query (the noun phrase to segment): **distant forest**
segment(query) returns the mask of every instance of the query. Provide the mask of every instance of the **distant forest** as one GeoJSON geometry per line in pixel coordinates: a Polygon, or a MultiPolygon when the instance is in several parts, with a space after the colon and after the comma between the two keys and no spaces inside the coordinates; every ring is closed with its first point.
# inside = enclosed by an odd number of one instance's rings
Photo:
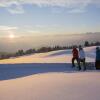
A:
{"type": "MultiPolygon", "coordinates": [[[[16,52],[11,54],[7,53],[0,53],[0,59],[3,60],[1,59],[6,59],[10,58],[17,57],[21,56],[26,55],[37,53],[41,53],[53,51],[60,50],[72,49],[74,47],[72,46],[76,46],[78,49],[79,45],[66,46],[62,46],[56,45],[58,46],[50,47],[42,47],[38,49],[33,49],[35,48],[31,49],[33,48],[26,50],[19,50],[16,52]]],[[[83,46],[85,47],[94,46],[100,46],[100,42],[92,42],[90,43],[87,41],[86,40],[83,46]]]]}

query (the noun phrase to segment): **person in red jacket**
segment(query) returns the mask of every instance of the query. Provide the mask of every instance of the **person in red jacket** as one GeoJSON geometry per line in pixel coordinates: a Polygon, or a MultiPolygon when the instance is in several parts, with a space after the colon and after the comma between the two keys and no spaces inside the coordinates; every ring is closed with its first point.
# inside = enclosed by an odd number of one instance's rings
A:
{"type": "Polygon", "coordinates": [[[78,64],[79,70],[81,70],[81,68],[79,62],[79,56],[77,48],[74,46],[72,52],[73,56],[72,61],[72,66],[75,67],[75,65],[74,61],[76,60],[78,64]]]}

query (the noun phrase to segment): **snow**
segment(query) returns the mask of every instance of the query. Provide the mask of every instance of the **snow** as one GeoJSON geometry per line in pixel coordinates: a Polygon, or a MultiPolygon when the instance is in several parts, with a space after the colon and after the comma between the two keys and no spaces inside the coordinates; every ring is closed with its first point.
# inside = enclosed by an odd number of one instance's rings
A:
{"type": "Polygon", "coordinates": [[[0,100],[100,100],[100,73],[98,72],[80,72],[66,73],[60,72],[62,73],[52,73],[40,74],[28,76],[27,77],[10,80],[2,81],[0,83],[0,100]]]}
{"type": "MultiPolygon", "coordinates": [[[[14,58],[2,60],[0,62],[0,100],[100,100],[100,71],[93,70],[81,71],[77,71],[71,67],[71,56],[72,58],[71,50],[61,50],[59,51],[52,51],[54,52],[36,54],[14,58]]],[[[89,62],[94,62],[95,60],[95,47],[87,47],[89,48],[84,48],[86,53],[86,61],[89,62]]]]}
{"type": "MultiPolygon", "coordinates": [[[[25,56],[23,56],[16,58],[14,58],[3,60],[0,61],[0,64],[9,64],[24,63],[71,63],[72,55],[72,50],[71,49],[69,50],[64,50],[54,51],[47,53],[42,53],[25,56]]],[[[94,62],[95,60],[95,48],[97,47],[93,46],[95,47],[90,47],[84,48],[86,55],[86,61],[89,62],[94,62]]]]}

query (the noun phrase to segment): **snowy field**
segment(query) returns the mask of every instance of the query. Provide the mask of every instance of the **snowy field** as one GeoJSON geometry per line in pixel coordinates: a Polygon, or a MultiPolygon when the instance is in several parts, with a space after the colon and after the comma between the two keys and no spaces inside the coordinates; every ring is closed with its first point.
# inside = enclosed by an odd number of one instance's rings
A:
{"type": "MultiPolygon", "coordinates": [[[[47,53],[42,53],[30,55],[16,58],[14,58],[3,60],[0,61],[0,64],[9,64],[24,63],[71,63],[72,55],[72,50],[58,50],[60,51],[55,51],[47,53]]],[[[95,60],[95,48],[97,47],[93,46],[95,47],[91,47],[85,48],[86,56],[86,61],[89,62],[94,62],[95,60]]]]}
{"type": "MultiPolygon", "coordinates": [[[[77,71],[71,67],[71,59],[72,57],[71,50],[61,50],[59,51],[55,51],[47,53],[43,53],[30,55],[21,57],[8,59],[2,60],[0,60],[0,100],[100,100],[100,71],[93,70],[81,71],[77,71]]],[[[95,60],[95,47],[88,47],[90,48],[85,48],[86,56],[86,61],[89,62],[94,62],[95,60]]]]}

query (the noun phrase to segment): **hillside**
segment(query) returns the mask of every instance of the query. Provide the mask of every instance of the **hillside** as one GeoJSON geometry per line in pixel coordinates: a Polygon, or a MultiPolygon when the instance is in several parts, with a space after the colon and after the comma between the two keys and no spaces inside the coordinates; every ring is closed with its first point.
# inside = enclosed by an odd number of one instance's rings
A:
{"type": "MultiPolygon", "coordinates": [[[[92,70],[82,71],[77,71],[71,67],[71,50],[63,50],[59,51],[55,51],[47,53],[34,54],[34,55],[23,56],[18,58],[14,58],[2,60],[0,62],[0,100],[100,100],[100,94],[99,96],[100,90],[100,79],[99,81],[100,75],[100,71],[92,70]]],[[[88,47],[90,48],[85,48],[86,56],[88,62],[95,61],[95,47],[88,47]]]]}
{"type": "MultiPolygon", "coordinates": [[[[20,57],[16,58],[13,58],[4,60],[0,60],[0,64],[9,64],[24,63],[71,63],[72,55],[72,50],[61,50],[57,51],[53,51],[48,53],[41,53],[25,56],[20,57]]],[[[93,46],[95,47],[90,47],[84,48],[86,53],[86,61],[89,62],[94,62],[95,60],[95,48],[97,47],[93,46]]]]}

